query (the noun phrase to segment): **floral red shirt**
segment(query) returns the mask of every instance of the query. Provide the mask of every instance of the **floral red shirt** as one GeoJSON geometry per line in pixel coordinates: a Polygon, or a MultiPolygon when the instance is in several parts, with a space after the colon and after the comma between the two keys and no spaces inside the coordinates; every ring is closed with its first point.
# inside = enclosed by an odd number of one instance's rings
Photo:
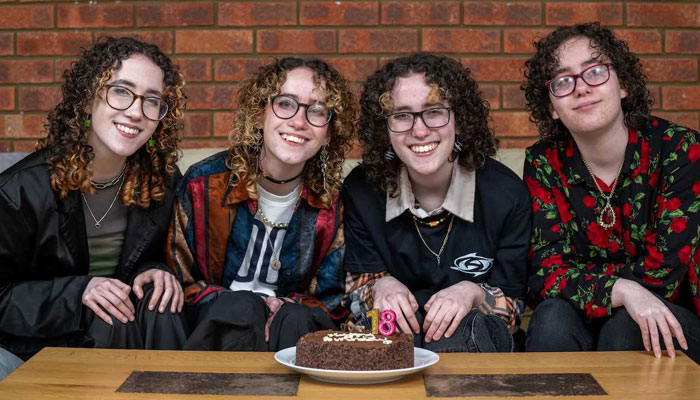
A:
{"type": "Polygon", "coordinates": [[[609,229],[604,229],[596,221],[606,202],[583,163],[580,153],[572,138],[563,148],[549,141],[540,141],[526,150],[524,179],[531,193],[534,216],[529,258],[533,272],[529,281],[530,288],[541,298],[565,298],[590,318],[610,316],[612,287],[619,277],[636,281],[652,292],[672,302],[693,303],[700,316],[700,296],[698,292],[698,276],[700,272],[700,163],[700,135],[694,131],[655,117],[649,128],[643,131],[630,130],[624,161],[612,202],[617,222],[609,229]]]}

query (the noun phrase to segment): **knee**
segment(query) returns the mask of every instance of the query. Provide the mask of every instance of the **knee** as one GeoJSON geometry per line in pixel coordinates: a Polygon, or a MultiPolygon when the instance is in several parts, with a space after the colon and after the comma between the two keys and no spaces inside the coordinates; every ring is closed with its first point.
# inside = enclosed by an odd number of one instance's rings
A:
{"type": "Polygon", "coordinates": [[[313,331],[319,329],[328,329],[333,328],[331,320],[325,312],[320,309],[307,307],[307,306],[295,303],[285,303],[277,312],[275,318],[280,320],[281,323],[287,327],[291,325],[299,327],[304,330],[313,331]]]}
{"type": "Polygon", "coordinates": [[[264,317],[266,308],[265,301],[258,295],[249,291],[222,291],[216,299],[212,308],[225,308],[227,312],[236,315],[260,314],[264,317]]]}
{"type": "Polygon", "coordinates": [[[526,351],[565,351],[588,350],[591,345],[586,333],[582,317],[568,301],[560,299],[547,299],[536,308],[529,323],[526,341],[526,351]]]}
{"type": "Polygon", "coordinates": [[[614,311],[612,316],[602,324],[599,336],[597,349],[603,351],[615,351],[638,350],[643,349],[643,342],[641,336],[641,330],[637,324],[622,306],[614,311]]]}

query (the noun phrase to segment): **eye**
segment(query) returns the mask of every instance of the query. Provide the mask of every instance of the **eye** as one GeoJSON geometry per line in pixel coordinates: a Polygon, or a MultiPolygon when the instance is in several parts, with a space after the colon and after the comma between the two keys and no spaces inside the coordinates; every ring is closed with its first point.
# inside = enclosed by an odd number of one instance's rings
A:
{"type": "Polygon", "coordinates": [[[329,115],[329,111],[327,108],[320,106],[313,106],[308,109],[309,113],[316,116],[322,117],[326,117],[329,115]]]}
{"type": "Polygon", "coordinates": [[[145,105],[149,107],[155,107],[157,108],[161,106],[162,100],[158,98],[150,97],[146,98],[145,99],[145,105]]]}
{"type": "Polygon", "coordinates": [[[438,117],[443,116],[446,112],[446,110],[442,108],[434,108],[432,109],[426,110],[425,113],[426,117],[438,117]]]}
{"type": "Polygon", "coordinates": [[[601,65],[599,65],[587,70],[585,73],[588,76],[596,76],[603,75],[605,72],[605,66],[601,65]]]}
{"type": "Polygon", "coordinates": [[[409,113],[395,113],[390,116],[393,120],[400,121],[408,120],[413,119],[413,115],[409,113]]]}
{"type": "Polygon", "coordinates": [[[562,77],[557,79],[552,82],[552,85],[554,89],[567,87],[573,84],[574,80],[572,77],[568,76],[564,77],[562,77]]]}
{"type": "Polygon", "coordinates": [[[130,97],[132,96],[131,92],[127,89],[122,87],[116,86],[110,87],[110,91],[114,94],[121,97],[130,97]]]}
{"type": "Polygon", "coordinates": [[[282,109],[287,110],[295,110],[297,106],[296,107],[296,103],[292,100],[288,98],[278,98],[276,102],[277,106],[282,109]]]}

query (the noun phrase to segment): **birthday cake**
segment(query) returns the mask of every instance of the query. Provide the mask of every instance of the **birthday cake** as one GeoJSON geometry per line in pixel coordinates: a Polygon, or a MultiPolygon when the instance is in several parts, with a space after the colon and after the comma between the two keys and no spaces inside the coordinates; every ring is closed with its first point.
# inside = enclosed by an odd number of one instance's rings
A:
{"type": "Polygon", "coordinates": [[[339,370],[354,370],[358,371],[398,369],[413,367],[414,362],[413,349],[413,337],[408,334],[396,332],[389,336],[364,332],[353,332],[326,330],[308,334],[298,340],[296,348],[296,365],[313,368],[339,370]]]}

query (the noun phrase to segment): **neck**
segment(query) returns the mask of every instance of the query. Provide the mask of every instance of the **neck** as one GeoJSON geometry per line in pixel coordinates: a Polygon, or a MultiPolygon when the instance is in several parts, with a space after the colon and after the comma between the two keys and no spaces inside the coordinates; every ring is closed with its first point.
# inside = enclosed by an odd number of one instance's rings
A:
{"type": "Polygon", "coordinates": [[[99,154],[97,151],[93,160],[91,166],[93,172],[91,180],[95,182],[106,182],[117,176],[125,164],[126,162],[126,157],[114,155],[99,154]]]}
{"type": "Polygon", "coordinates": [[[449,189],[451,181],[452,171],[454,167],[454,162],[449,162],[442,166],[439,170],[432,174],[428,175],[423,175],[409,171],[409,177],[414,195],[424,210],[431,211],[440,207],[443,203],[449,189]]]}
{"type": "Polygon", "coordinates": [[[278,181],[290,181],[280,184],[267,179],[263,176],[259,176],[257,183],[267,191],[273,194],[281,196],[291,193],[300,183],[303,179],[299,175],[302,173],[304,164],[298,167],[282,166],[269,165],[263,160],[260,164],[262,174],[269,176],[278,181]]]}
{"type": "Polygon", "coordinates": [[[621,164],[624,160],[625,152],[628,141],[628,129],[621,123],[616,129],[607,131],[603,134],[597,135],[580,135],[572,134],[582,156],[594,175],[602,180],[607,184],[611,184],[617,177],[617,173],[621,164]]]}

